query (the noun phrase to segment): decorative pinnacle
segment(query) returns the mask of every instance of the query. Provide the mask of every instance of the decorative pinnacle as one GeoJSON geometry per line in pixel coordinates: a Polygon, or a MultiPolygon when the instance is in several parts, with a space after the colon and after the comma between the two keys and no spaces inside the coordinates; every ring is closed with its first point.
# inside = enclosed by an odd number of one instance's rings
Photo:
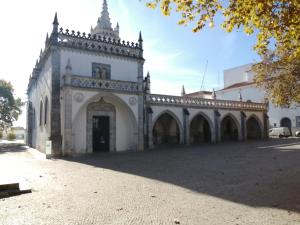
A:
{"type": "Polygon", "coordinates": [[[216,93],[214,89],[213,88],[212,94],[212,98],[215,99],[216,99],[216,93]]]}
{"type": "Polygon", "coordinates": [[[138,42],[139,40],[139,42],[143,42],[141,31],[140,30],[139,36],[138,42]]]}
{"type": "Polygon", "coordinates": [[[148,70],[147,74],[147,78],[150,78],[150,74],[148,70]]]}
{"type": "Polygon", "coordinates": [[[184,96],[186,94],[185,89],[183,84],[182,87],[181,96],[184,96]]]}
{"type": "Polygon", "coordinates": [[[46,39],[45,43],[47,44],[49,39],[48,31],[46,35],[46,39]]]}
{"type": "Polygon", "coordinates": [[[72,68],[70,58],[68,58],[68,60],[67,64],[65,68],[66,72],[66,74],[71,74],[72,70],[72,68]]]}
{"type": "Polygon", "coordinates": [[[242,97],[241,90],[239,92],[239,100],[242,101],[242,97]]]}
{"type": "Polygon", "coordinates": [[[57,16],[57,12],[55,12],[55,17],[54,18],[53,25],[59,25],[57,16]]]}

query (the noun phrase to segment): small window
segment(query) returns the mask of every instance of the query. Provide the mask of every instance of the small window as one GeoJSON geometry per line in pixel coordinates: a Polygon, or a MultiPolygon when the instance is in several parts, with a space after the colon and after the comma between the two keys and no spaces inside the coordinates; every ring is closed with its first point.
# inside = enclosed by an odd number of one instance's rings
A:
{"type": "Polygon", "coordinates": [[[100,79],[111,79],[111,66],[108,64],[96,63],[92,63],[92,77],[100,79]]]}
{"type": "Polygon", "coordinates": [[[42,125],[43,113],[43,104],[41,100],[40,103],[40,109],[39,122],[40,127],[42,125]]]}
{"type": "Polygon", "coordinates": [[[35,128],[36,124],[36,115],[35,110],[33,107],[33,111],[32,122],[32,128],[35,128]]]}
{"type": "Polygon", "coordinates": [[[48,99],[46,96],[45,102],[44,117],[44,123],[46,126],[47,122],[48,110],[48,99]]]}

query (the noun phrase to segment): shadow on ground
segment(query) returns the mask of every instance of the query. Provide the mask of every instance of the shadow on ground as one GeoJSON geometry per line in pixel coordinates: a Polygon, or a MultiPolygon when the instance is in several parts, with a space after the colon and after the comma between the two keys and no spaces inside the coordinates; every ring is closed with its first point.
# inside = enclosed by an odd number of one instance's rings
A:
{"type": "Polygon", "coordinates": [[[300,212],[300,140],[294,139],[286,139],[284,140],[272,140],[255,142],[208,145],[197,147],[173,147],[137,153],[117,153],[95,154],[80,157],[63,159],[69,161],[91,165],[95,167],[99,167],[161,181],[179,186],[200,193],[255,207],[270,207],[300,212]]]}
{"type": "Polygon", "coordinates": [[[6,153],[9,152],[23,152],[27,151],[28,147],[23,143],[0,143],[0,154],[6,153]]]}

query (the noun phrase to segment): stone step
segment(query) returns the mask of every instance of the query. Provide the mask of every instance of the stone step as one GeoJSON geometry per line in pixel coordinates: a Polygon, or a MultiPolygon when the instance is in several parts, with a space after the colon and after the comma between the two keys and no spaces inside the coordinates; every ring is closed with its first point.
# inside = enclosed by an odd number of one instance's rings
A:
{"type": "Polygon", "coordinates": [[[0,191],[6,191],[15,190],[19,190],[19,184],[18,182],[15,182],[11,183],[0,183],[0,191]]]}
{"type": "Polygon", "coordinates": [[[27,186],[27,185],[23,183],[21,184],[18,182],[15,182],[11,183],[0,183],[0,199],[3,198],[27,193],[31,193],[31,188],[27,186]]]}

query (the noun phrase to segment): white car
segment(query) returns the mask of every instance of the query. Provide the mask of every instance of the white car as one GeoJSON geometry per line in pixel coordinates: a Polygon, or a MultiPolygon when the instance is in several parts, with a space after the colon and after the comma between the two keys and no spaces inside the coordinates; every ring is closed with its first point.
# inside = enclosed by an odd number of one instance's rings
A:
{"type": "Polygon", "coordinates": [[[287,137],[291,136],[291,133],[289,128],[287,127],[277,127],[269,129],[269,136],[273,136],[273,137],[275,136],[281,138],[283,137],[287,137]]]}
{"type": "Polygon", "coordinates": [[[300,131],[296,131],[295,134],[296,137],[300,137],[300,131]]]}

